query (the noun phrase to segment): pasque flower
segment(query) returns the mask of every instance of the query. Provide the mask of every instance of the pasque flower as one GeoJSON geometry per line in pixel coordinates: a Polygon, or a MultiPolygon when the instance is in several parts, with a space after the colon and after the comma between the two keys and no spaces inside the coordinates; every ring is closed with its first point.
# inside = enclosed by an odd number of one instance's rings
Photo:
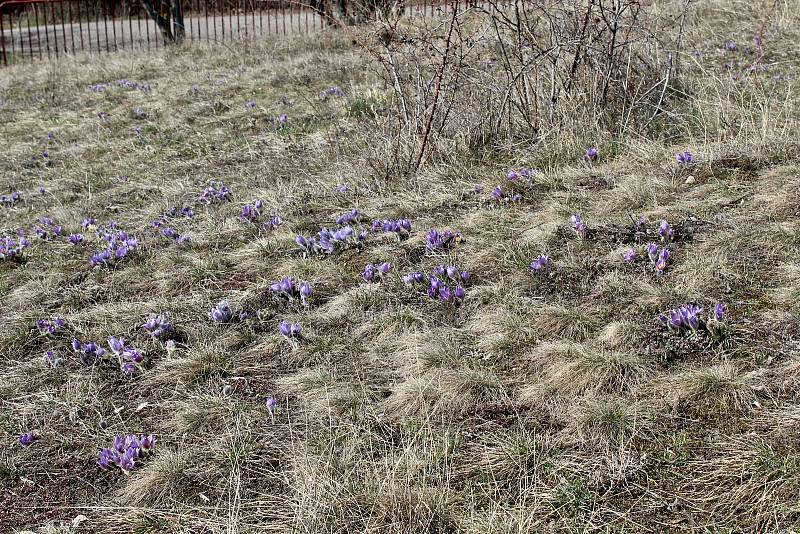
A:
{"type": "Polygon", "coordinates": [[[63,318],[46,318],[44,319],[40,319],[36,321],[36,325],[39,332],[45,335],[51,334],[59,330],[65,326],[66,322],[63,318]]]}
{"type": "Polygon", "coordinates": [[[625,262],[631,264],[635,262],[637,257],[637,253],[635,249],[629,249],[623,254],[623,258],[625,262]]]}
{"type": "Polygon", "coordinates": [[[211,180],[206,188],[201,193],[199,201],[204,204],[212,204],[231,200],[231,192],[224,182],[211,180]]]}
{"type": "Polygon", "coordinates": [[[142,324],[142,328],[148,332],[153,337],[157,339],[161,339],[168,335],[173,330],[170,322],[170,318],[168,314],[150,314],[147,320],[142,324]]]}
{"type": "Polygon", "coordinates": [[[597,148],[595,147],[590,147],[588,148],[587,148],[585,153],[585,157],[588,161],[593,162],[597,160],[599,156],[599,152],[597,148]]]}
{"type": "Polygon", "coordinates": [[[669,224],[666,220],[662,220],[659,224],[658,233],[661,238],[662,242],[670,242],[674,236],[674,230],[669,224]]]}
{"type": "Polygon", "coordinates": [[[588,227],[582,218],[579,214],[575,214],[571,216],[571,221],[572,227],[575,231],[580,237],[586,237],[588,233],[588,227]]]}
{"type": "Polygon", "coordinates": [[[37,435],[32,431],[24,433],[18,437],[18,441],[21,445],[26,446],[30,445],[37,439],[37,435]]]}
{"type": "Polygon", "coordinates": [[[551,265],[548,256],[540,254],[529,266],[529,270],[533,273],[537,273],[544,272],[550,270],[551,265]]]}
{"type": "Polygon", "coordinates": [[[310,296],[312,292],[312,288],[311,284],[305,281],[296,281],[293,277],[289,276],[277,281],[270,283],[270,290],[277,299],[289,302],[300,299],[303,304],[307,304],[307,300],[310,296]]]}
{"type": "Polygon", "coordinates": [[[450,248],[455,244],[463,240],[462,234],[448,229],[440,232],[436,229],[430,229],[426,235],[426,248],[429,253],[441,250],[446,250],[450,248]]]}
{"type": "Polygon", "coordinates": [[[84,365],[94,365],[102,360],[106,353],[106,351],[96,343],[92,342],[83,343],[76,339],[72,339],[71,346],[75,353],[79,354],[81,361],[84,365]]]}
{"type": "Polygon", "coordinates": [[[392,232],[398,235],[401,241],[402,240],[409,237],[412,225],[410,219],[386,219],[384,220],[373,220],[371,228],[373,232],[392,232]]]}
{"type": "MultiPolygon", "coordinates": [[[[703,308],[695,304],[688,304],[671,310],[658,315],[658,322],[671,330],[696,334],[698,330],[704,328],[712,333],[716,330],[719,330],[719,324],[710,329],[708,324],[702,317],[703,308]]],[[[726,307],[724,303],[717,303],[714,307],[713,314],[714,320],[718,323],[722,322],[724,318],[726,307]]]]}
{"type": "Polygon", "coordinates": [[[690,151],[687,150],[676,154],[676,159],[679,164],[689,164],[693,162],[693,156],[690,151]]]}
{"type": "Polygon", "coordinates": [[[231,321],[233,317],[233,313],[227,300],[222,300],[215,305],[208,314],[211,321],[215,323],[226,323],[231,321]]]}
{"type": "Polygon", "coordinates": [[[155,446],[156,438],[154,434],[138,436],[133,434],[124,436],[118,435],[114,438],[112,446],[101,449],[99,453],[98,464],[101,468],[105,470],[112,466],[119,467],[125,475],[129,475],[130,473],[142,458],[150,454],[155,446]]]}

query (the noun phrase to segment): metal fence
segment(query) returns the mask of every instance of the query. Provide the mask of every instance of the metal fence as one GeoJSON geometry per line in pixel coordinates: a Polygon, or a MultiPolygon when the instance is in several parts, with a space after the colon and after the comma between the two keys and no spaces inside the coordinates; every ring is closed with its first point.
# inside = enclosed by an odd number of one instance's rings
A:
{"type": "MultiPolygon", "coordinates": [[[[204,41],[219,41],[258,36],[300,34],[320,29],[336,20],[338,7],[343,0],[66,0],[0,0],[0,65],[32,60],[55,58],[78,52],[109,53],[121,50],[149,50],[165,46],[175,40],[204,41]]],[[[392,7],[411,17],[435,14],[447,0],[421,0],[414,2],[400,2],[392,7]]]]}

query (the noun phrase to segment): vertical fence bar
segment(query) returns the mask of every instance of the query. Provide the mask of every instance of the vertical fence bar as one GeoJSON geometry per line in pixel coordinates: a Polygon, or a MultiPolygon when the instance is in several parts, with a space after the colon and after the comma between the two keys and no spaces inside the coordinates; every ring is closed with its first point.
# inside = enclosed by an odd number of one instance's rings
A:
{"type": "MultiPolygon", "coordinates": [[[[60,10],[62,30],[62,34],[63,50],[66,55],[69,51],[67,47],[66,25],[66,21],[64,9],[64,0],[60,0],[59,4],[60,6],[60,10]]],[[[70,34],[72,34],[72,30],[70,30],[70,34]]]]}
{"type": "Polygon", "coordinates": [[[51,13],[53,22],[54,36],[54,45],[55,55],[57,59],[59,56],[59,50],[57,22],[56,21],[57,18],[55,10],[55,3],[50,3],[51,9],[51,13]]]}
{"type": "Polygon", "coordinates": [[[71,0],[68,4],[68,13],[70,24],[71,48],[72,54],[75,55],[75,36],[73,19],[72,12],[72,3],[71,0]]]}
{"type": "MultiPolygon", "coordinates": [[[[51,56],[51,49],[49,39],[49,34],[47,26],[48,23],[47,18],[47,12],[46,5],[42,7],[42,12],[44,27],[45,39],[47,51],[48,60],[51,56]]],[[[39,25],[37,19],[37,30],[38,32],[39,25]]]]}
{"type": "Polygon", "coordinates": [[[236,11],[237,31],[237,36],[240,36],[241,29],[240,24],[240,5],[239,0],[236,0],[236,11]]]}
{"type": "MultiPolygon", "coordinates": [[[[118,44],[116,28],[117,24],[116,10],[114,2],[111,6],[111,15],[110,19],[111,19],[112,28],[114,43],[114,50],[118,52],[118,44]]],[[[123,45],[124,43],[124,33],[122,37],[123,45]]],[[[123,31],[121,28],[121,32],[123,31]]]]}
{"type": "MultiPolygon", "coordinates": [[[[5,43],[6,43],[4,27],[4,15],[1,9],[0,10],[0,53],[2,56],[2,62],[4,66],[8,64],[6,47],[5,43]]],[[[9,26],[11,29],[11,42],[13,48],[13,20],[10,13],[9,16],[9,26]]]]}
{"type": "Polygon", "coordinates": [[[127,11],[128,19],[129,34],[130,44],[131,45],[130,49],[133,50],[135,49],[135,39],[139,37],[139,35],[134,33],[132,21],[133,10],[132,9],[132,3],[129,2],[127,11]]]}
{"type": "Polygon", "coordinates": [[[106,52],[110,54],[110,42],[108,30],[108,7],[104,2],[103,7],[103,17],[104,31],[106,48],[106,52]]]}
{"type": "MultiPolygon", "coordinates": [[[[83,26],[81,12],[81,4],[79,1],[77,5],[78,15],[77,14],[79,26],[81,51],[82,52],[86,50],[84,46],[83,26]]],[[[89,25],[90,27],[90,22],[87,15],[87,38],[89,45],[89,49],[91,49],[91,35],[89,25]]]]}

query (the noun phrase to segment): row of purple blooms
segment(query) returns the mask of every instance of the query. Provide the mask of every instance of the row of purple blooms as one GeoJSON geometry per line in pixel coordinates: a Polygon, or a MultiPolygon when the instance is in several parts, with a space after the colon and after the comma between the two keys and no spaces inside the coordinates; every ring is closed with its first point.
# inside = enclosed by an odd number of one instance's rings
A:
{"type": "Polygon", "coordinates": [[[141,458],[146,456],[151,453],[155,445],[156,439],[154,434],[137,436],[138,435],[115,436],[114,440],[111,447],[104,448],[99,452],[98,465],[104,470],[114,466],[119,467],[124,474],[129,475],[141,458]]]}

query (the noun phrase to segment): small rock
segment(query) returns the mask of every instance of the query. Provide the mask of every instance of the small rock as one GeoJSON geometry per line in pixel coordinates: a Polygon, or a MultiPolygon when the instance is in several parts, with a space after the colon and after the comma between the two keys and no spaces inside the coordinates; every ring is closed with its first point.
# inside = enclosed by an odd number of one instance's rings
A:
{"type": "Polygon", "coordinates": [[[686,178],[685,183],[686,185],[690,185],[695,183],[695,177],[692,175],[691,175],[686,178]]]}

